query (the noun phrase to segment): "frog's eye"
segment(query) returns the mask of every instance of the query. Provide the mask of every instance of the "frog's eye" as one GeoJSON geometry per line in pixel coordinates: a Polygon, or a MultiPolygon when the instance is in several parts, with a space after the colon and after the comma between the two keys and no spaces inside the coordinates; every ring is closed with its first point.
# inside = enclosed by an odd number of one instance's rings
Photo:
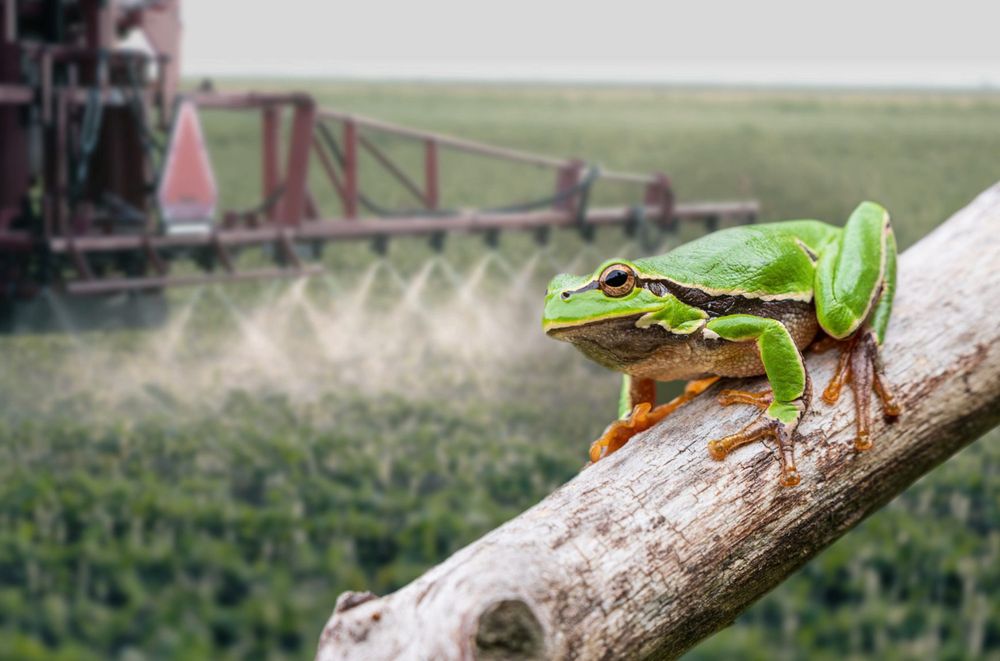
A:
{"type": "Polygon", "coordinates": [[[598,284],[605,295],[616,298],[624,296],[631,292],[634,288],[636,279],[633,271],[629,266],[622,264],[615,264],[606,268],[601,274],[598,280],[598,284]]]}

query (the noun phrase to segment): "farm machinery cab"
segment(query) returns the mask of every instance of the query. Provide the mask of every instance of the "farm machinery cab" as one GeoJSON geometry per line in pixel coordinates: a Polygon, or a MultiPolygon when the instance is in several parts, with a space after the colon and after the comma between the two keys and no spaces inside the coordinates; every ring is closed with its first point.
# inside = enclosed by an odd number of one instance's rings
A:
{"type": "Polygon", "coordinates": [[[675,204],[669,179],[661,173],[646,175],[600,171],[577,159],[557,158],[469,141],[319,107],[308,93],[223,93],[205,89],[181,96],[178,92],[181,28],[179,0],[0,0],[0,259],[0,325],[10,329],[20,308],[30,308],[44,320],[53,306],[38,303],[58,298],[64,306],[87,311],[88,325],[156,323],[164,314],[163,290],[169,286],[253,278],[297,277],[321,270],[304,247],[338,240],[384,240],[400,235],[439,237],[449,232],[483,232],[493,235],[503,230],[590,229],[599,225],[645,222],[670,227],[683,220],[750,222],[758,211],[754,202],[675,204]],[[259,117],[260,195],[241,210],[218,210],[219,191],[198,117],[205,110],[252,113],[259,117]],[[552,194],[496,208],[475,210],[474,201],[450,198],[442,164],[455,154],[549,172],[552,194]],[[588,203],[596,183],[634,187],[636,204],[599,208],[588,203]],[[380,191],[389,183],[412,201],[403,208],[381,203],[370,193],[373,182],[380,191]],[[405,164],[384,144],[386,136],[417,149],[421,157],[405,164]],[[126,36],[137,31],[146,38],[143,49],[125,46],[126,36]],[[246,260],[240,254],[257,247],[265,259],[246,260]]]}

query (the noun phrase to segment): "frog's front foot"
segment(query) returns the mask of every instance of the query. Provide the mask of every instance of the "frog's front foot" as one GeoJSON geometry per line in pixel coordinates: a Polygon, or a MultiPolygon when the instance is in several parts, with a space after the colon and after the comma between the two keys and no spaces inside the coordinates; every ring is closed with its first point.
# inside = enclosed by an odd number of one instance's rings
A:
{"type": "Polygon", "coordinates": [[[849,381],[854,392],[857,426],[857,433],[854,445],[857,450],[867,450],[872,447],[871,430],[872,413],[871,408],[871,393],[873,389],[880,399],[883,411],[887,417],[894,418],[901,414],[902,409],[885,380],[883,367],[879,353],[879,346],[874,333],[865,329],[848,339],[843,350],[835,373],[822,395],[824,402],[831,405],[837,402],[844,384],[849,381]]]}
{"type": "Polygon", "coordinates": [[[760,415],[738,432],[709,442],[708,449],[711,456],[717,460],[722,460],[736,448],[749,443],[767,438],[773,438],[778,445],[782,477],[780,482],[784,486],[797,486],[800,482],[800,476],[795,464],[794,453],[794,443],[799,438],[797,427],[807,403],[803,398],[790,403],[772,402],[762,405],[762,400],[772,393],[745,393],[738,391],[725,391],[719,400],[726,396],[726,392],[742,396],[752,396],[752,400],[738,399],[722,403],[748,403],[765,409],[760,415]]]}
{"type": "Polygon", "coordinates": [[[621,448],[634,436],[654,426],[685,403],[696,397],[717,381],[720,377],[709,377],[704,379],[691,381],[687,384],[683,393],[669,402],[655,407],[649,402],[641,402],[635,405],[628,417],[614,421],[607,427],[602,436],[591,444],[589,454],[591,462],[596,462],[621,448]]]}
{"type": "Polygon", "coordinates": [[[607,427],[601,437],[592,443],[589,450],[589,455],[591,462],[596,462],[623,447],[632,437],[656,424],[662,416],[654,420],[652,414],[652,406],[646,401],[635,406],[628,418],[616,420],[607,427]]]}

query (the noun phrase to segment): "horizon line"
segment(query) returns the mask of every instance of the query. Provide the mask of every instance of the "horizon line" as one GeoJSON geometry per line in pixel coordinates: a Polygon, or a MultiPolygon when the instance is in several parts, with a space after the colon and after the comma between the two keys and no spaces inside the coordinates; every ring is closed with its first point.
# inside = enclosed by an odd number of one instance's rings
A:
{"type": "Polygon", "coordinates": [[[812,91],[969,92],[986,94],[1000,92],[1000,86],[992,81],[974,82],[885,82],[836,80],[824,81],[780,80],[735,80],[618,78],[614,79],[599,77],[543,77],[436,75],[372,75],[366,74],[298,72],[294,73],[231,71],[189,70],[182,73],[182,80],[193,83],[202,80],[255,80],[265,82],[284,82],[288,80],[340,83],[398,84],[446,84],[540,86],[552,85],[563,87],[593,87],[703,89],[762,91],[812,91]]]}

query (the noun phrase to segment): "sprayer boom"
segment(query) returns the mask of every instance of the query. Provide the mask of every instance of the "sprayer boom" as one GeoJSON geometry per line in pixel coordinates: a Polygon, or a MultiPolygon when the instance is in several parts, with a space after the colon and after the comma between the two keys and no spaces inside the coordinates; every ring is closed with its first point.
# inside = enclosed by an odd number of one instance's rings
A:
{"type": "Polygon", "coordinates": [[[495,233],[514,230],[578,229],[586,238],[599,225],[676,227],[679,222],[751,222],[757,214],[756,202],[677,204],[669,178],[663,172],[646,175],[607,171],[580,159],[545,156],[406,127],[320,107],[308,93],[223,93],[207,88],[182,96],[177,90],[180,35],[179,0],[128,3],[94,0],[52,3],[0,0],[0,205],[0,302],[33,297],[45,289],[73,294],[111,294],[214,281],[306,275],[317,271],[317,246],[329,241],[371,240],[382,246],[392,237],[422,235],[434,239],[453,232],[495,233]],[[260,197],[240,209],[219,209],[220,190],[200,118],[207,113],[254,113],[260,119],[260,197]],[[459,154],[485,164],[529,168],[550,181],[550,193],[489,208],[448,196],[442,163],[459,154]],[[624,186],[634,204],[597,208],[590,204],[594,194],[624,186]],[[131,29],[143,30],[153,54],[118,47],[119,38],[131,29]],[[273,266],[247,268],[238,254],[254,247],[265,251],[273,266]],[[403,165],[386,141],[418,152],[417,164],[403,165]],[[379,197],[390,185],[410,202],[391,205],[379,197]],[[185,258],[199,269],[178,274],[175,264],[185,258]]]}

